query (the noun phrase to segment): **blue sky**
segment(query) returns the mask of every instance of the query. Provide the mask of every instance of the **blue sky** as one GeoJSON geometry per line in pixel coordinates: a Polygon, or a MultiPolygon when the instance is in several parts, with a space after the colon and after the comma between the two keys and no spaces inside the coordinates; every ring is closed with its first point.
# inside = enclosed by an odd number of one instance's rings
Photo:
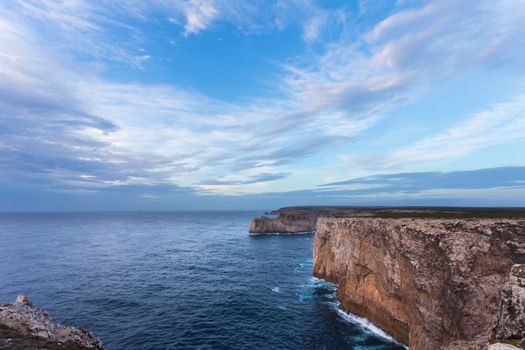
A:
{"type": "Polygon", "coordinates": [[[13,0],[0,3],[0,210],[261,209],[297,204],[372,205],[525,205],[525,0],[280,1],[156,0],[134,1],[13,0]]]}

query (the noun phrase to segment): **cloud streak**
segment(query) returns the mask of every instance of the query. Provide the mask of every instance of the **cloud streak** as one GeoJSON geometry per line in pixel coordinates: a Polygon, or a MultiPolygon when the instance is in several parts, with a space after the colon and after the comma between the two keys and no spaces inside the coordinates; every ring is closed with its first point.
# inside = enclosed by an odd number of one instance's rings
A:
{"type": "Polygon", "coordinates": [[[167,210],[180,209],[185,210],[226,209],[273,209],[277,207],[295,205],[394,205],[501,206],[525,206],[525,167],[504,167],[455,172],[429,172],[386,174],[357,178],[327,185],[317,189],[296,191],[255,194],[229,195],[218,194],[212,191],[202,195],[192,189],[168,184],[147,185],[133,184],[114,186],[102,191],[72,189],[57,191],[48,191],[45,187],[39,186],[30,189],[13,187],[0,188],[0,211],[39,210],[167,210]],[[70,202],[79,202],[72,208],[70,202]]]}
{"type": "Polygon", "coordinates": [[[487,110],[474,114],[464,121],[444,131],[417,141],[409,145],[378,158],[372,159],[359,156],[346,156],[342,157],[349,166],[361,166],[373,171],[393,169],[399,169],[413,165],[421,165],[446,160],[460,159],[478,150],[491,146],[525,140],[525,96],[520,95],[507,102],[498,104],[487,110]]]}

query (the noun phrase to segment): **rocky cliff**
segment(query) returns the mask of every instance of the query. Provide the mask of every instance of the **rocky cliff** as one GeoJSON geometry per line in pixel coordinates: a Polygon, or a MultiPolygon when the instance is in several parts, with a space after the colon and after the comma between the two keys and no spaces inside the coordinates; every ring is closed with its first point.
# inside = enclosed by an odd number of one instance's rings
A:
{"type": "Polygon", "coordinates": [[[25,295],[20,295],[13,304],[0,305],[0,349],[37,349],[60,350],[84,350],[91,349],[102,350],[103,346],[101,341],[83,328],[69,327],[53,323],[48,313],[32,305],[25,295]]]}
{"type": "Polygon", "coordinates": [[[281,214],[276,218],[270,218],[266,216],[258,217],[252,219],[249,229],[250,234],[273,233],[292,233],[313,232],[315,229],[315,225],[318,217],[316,213],[311,213],[300,212],[296,213],[287,213],[281,214]]]}
{"type": "Polygon", "coordinates": [[[315,230],[315,226],[318,218],[329,217],[329,218],[362,217],[397,218],[468,218],[472,217],[483,218],[511,218],[518,217],[525,218],[525,210],[514,208],[471,208],[449,207],[338,207],[316,206],[308,206],[304,207],[286,207],[267,213],[278,216],[273,218],[267,216],[257,217],[252,220],[248,231],[252,234],[277,233],[294,233],[311,232],[315,230]]]}
{"type": "Polygon", "coordinates": [[[424,219],[362,218],[322,218],[318,219],[314,250],[314,275],[338,284],[338,296],[344,309],[368,318],[414,350],[457,349],[486,349],[488,342],[503,339],[514,343],[525,342],[525,257],[525,221],[518,219],[424,219]]]}

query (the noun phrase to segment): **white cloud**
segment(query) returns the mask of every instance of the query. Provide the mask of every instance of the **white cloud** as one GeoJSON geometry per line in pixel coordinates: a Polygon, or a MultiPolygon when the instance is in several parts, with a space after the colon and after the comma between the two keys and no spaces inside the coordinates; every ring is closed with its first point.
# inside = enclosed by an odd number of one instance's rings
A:
{"type": "MultiPolygon", "coordinates": [[[[343,135],[358,135],[387,116],[390,111],[399,106],[418,99],[431,85],[476,69],[485,74],[494,74],[500,67],[521,73],[521,61],[525,54],[525,28],[521,25],[525,20],[525,2],[507,1],[498,2],[482,1],[466,5],[462,2],[444,0],[427,2],[418,8],[403,10],[384,19],[362,36],[362,41],[347,42],[343,40],[330,44],[326,52],[311,59],[310,63],[290,67],[290,74],[287,81],[287,90],[291,91],[298,105],[308,106],[300,119],[311,118],[321,122],[324,116],[329,116],[324,131],[332,130],[343,135]],[[360,124],[364,126],[353,133],[347,129],[360,124]],[[337,116],[339,122],[330,123],[337,116]]],[[[362,175],[380,169],[400,170],[408,164],[415,165],[420,161],[445,158],[454,153],[454,158],[460,158],[476,149],[517,139],[523,133],[521,116],[518,112],[522,107],[521,98],[498,106],[484,117],[480,116],[464,123],[465,115],[457,115],[458,127],[432,139],[425,139],[406,148],[389,150],[379,154],[347,154],[341,156],[347,168],[332,167],[345,178],[349,169],[362,175]],[[515,107],[512,115],[508,109],[515,107]]],[[[523,74],[517,73],[516,80],[525,78],[523,74]]],[[[295,119],[294,114],[286,119],[295,119]]]]}
{"type": "Polygon", "coordinates": [[[352,115],[364,107],[396,104],[401,100],[414,96],[414,90],[431,81],[437,81],[480,65],[489,64],[494,60],[506,60],[508,64],[519,66],[519,58],[524,55],[525,30],[521,23],[525,22],[525,6],[522,1],[511,7],[508,1],[497,3],[482,1],[469,5],[466,11],[462,2],[445,0],[430,2],[422,8],[405,10],[388,17],[374,26],[370,32],[365,34],[361,42],[347,42],[343,40],[332,43],[322,55],[312,58],[312,64],[291,67],[291,76],[288,80],[288,86],[302,101],[310,101],[318,108],[339,107],[352,115]],[[496,47],[490,55],[484,54],[488,47],[496,47]],[[493,19],[496,13],[499,19],[493,19]]]}
{"type": "Polygon", "coordinates": [[[488,110],[477,113],[465,121],[443,132],[431,137],[423,139],[405,148],[398,150],[382,161],[382,167],[389,168],[398,168],[403,165],[410,164],[420,164],[424,162],[432,162],[437,160],[461,158],[483,148],[494,145],[508,143],[519,140],[525,141],[525,95],[519,95],[509,102],[499,104],[488,110]]]}
{"type": "Polygon", "coordinates": [[[206,179],[228,176],[235,165],[245,181],[266,174],[269,179],[276,170],[271,164],[277,160],[289,159],[308,150],[308,143],[304,149],[293,148],[293,142],[302,142],[304,138],[291,142],[285,135],[277,133],[270,140],[263,132],[274,127],[270,116],[282,114],[285,109],[282,101],[257,101],[246,104],[233,104],[209,98],[194,91],[185,91],[172,86],[114,83],[100,78],[95,70],[76,67],[73,59],[41,44],[35,31],[24,21],[15,23],[10,16],[0,17],[0,28],[6,29],[0,33],[0,89],[5,92],[0,97],[0,122],[5,133],[0,148],[0,161],[9,167],[2,175],[12,180],[37,179],[69,186],[100,187],[171,182],[189,186],[206,179]],[[292,147],[294,153],[283,152],[288,147],[292,147]]]}
{"type": "Polygon", "coordinates": [[[494,205],[494,203],[523,203],[523,199],[525,195],[525,188],[521,187],[509,188],[511,187],[494,187],[492,188],[470,189],[447,188],[439,189],[425,189],[408,193],[400,191],[398,192],[380,192],[365,194],[334,195],[337,197],[343,197],[355,202],[365,202],[369,200],[376,203],[383,201],[394,200],[401,202],[403,201],[426,200],[430,202],[435,200],[458,201],[463,205],[466,203],[475,203],[475,205],[480,205],[485,201],[490,205],[494,205]]]}
{"type": "Polygon", "coordinates": [[[190,9],[186,11],[187,22],[185,27],[186,33],[195,33],[201,30],[206,28],[213,19],[217,13],[217,9],[214,7],[212,2],[208,1],[198,1],[194,0],[190,2],[190,9]]]}
{"type": "MultiPolygon", "coordinates": [[[[502,144],[508,144],[518,141],[525,141],[525,95],[519,95],[507,102],[496,104],[489,109],[476,113],[465,120],[460,122],[448,129],[422,139],[401,148],[381,154],[363,156],[346,154],[341,157],[343,162],[354,169],[364,169],[368,172],[381,171],[398,171],[402,169],[427,167],[433,164],[445,163],[466,157],[479,150],[492,146],[502,144]]],[[[462,116],[457,116],[458,120],[462,120],[462,116]]]]}
{"type": "MultiPolygon", "coordinates": [[[[180,9],[184,17],[184,35],[196,34],[203,30],[207,29],[219,15],[221,15],[216,6],[216,2],[213,0],[190,0],[190,1],[174,3],[175,7],[180,9]]],[[[177,23],[179,22],[176,18],[171,18],[171,22],[177,23]]]]}
{"type": "Polygon", "coordinates": [[[320,35],[321,30],[322,31],[323,27],[326,23],[326,17],[321,15],[312,18],[308,20],[309,21],[305,23],[303,37],[305,41],[309,42],[313,42],[317,40],[320,35]]]}

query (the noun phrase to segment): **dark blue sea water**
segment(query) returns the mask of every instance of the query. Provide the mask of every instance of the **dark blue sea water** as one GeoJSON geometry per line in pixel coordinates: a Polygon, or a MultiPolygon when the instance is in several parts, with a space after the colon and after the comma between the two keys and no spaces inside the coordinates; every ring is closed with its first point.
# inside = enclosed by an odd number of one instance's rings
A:
{"type": "Polygon", "coordinates": [[[372,333],[338,310],[333,285],[312,278],[312,251],[313,235],[278,235],[250,237],[247,230],[250,219],[260,213],[248,212],[166,212],[162,213],[64,213],[42,214],[0,214],[0,303],[13,301],[18,294],[26,293],[35,304],[49,311],[56,321],[69,325],[80,325],[92,331],[103,340],[108,350],[127,349],[402,349],[402,347],[372,333]]]}

